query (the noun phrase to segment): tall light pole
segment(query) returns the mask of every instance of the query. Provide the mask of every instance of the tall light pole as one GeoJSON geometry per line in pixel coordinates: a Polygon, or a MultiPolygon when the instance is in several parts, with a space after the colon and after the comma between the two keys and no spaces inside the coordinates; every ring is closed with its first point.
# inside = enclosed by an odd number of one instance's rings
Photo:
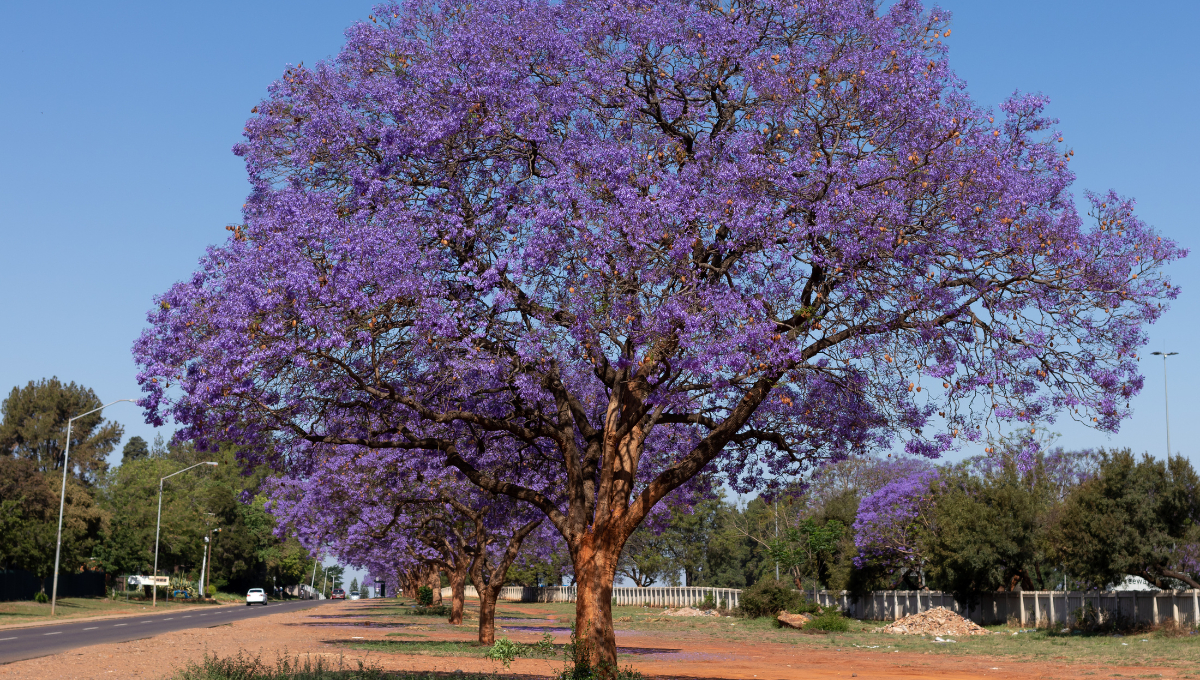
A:
{"type": "Polygon", "coordinates": [[[68,470],[69,454],[73,421],[101,410],[116,403],[125,402],[137,403],[133,399],[120,399],[97,408],[70,418],[68,424],[66,442],[64,450],[62,487],[60,494],[60,506],[56,542],[56,551],[51,600],[51,616],[55,614],[58,574],[60,564],[61,542],[61,536],[65,499],[65,489],[68,470]]]}
{"type": "MultiPolygon", "coordinates": [[[[204,578],[205,589],[207,588],[211,580],[211,570],[214,557],[213,547],[215,539],[212,534],[221,532],[222,528],[218,527],[209,531],[209,539],[207,542],[207,573],[204,578]]],[[[203,599],[205,594],[201,593],[203,599]]]]}
{"type": "Polygon", "coordinates": [[[1166,423],[1166,433],[1168,460],[1172,452],[1171,450],[1169,430],[1169,403],[1167,387],[1167,357],[1177,355],[1179,352],[1163,352],[1155,351],[1150,354],[1163,357],[1164,363],[1164,400],[1166,423]]]}
{"type": "MultiPolygon", "coordinates": [[[[157,579],[157,568],[159,548],[159,540],[161,521],[161,508],[163,484],[166,479],[203,465],[208,465],[217,466],[218,462],[206,461],[188,467],[166,476],[160,479],[159,495],[158,500],[158,511],[156,524],[155,553],[153,579],[157,579]]],[[[157,583],[153,583],[152,607],[156,607],[157,583]]]]}

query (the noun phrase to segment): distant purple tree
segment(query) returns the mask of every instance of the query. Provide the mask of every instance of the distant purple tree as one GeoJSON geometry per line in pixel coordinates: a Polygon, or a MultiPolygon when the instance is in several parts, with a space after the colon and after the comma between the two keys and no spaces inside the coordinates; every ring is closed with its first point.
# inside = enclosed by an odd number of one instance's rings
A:
{"type": "Polygon", "coordinates": [[[889,482],[861,501],[853,529],[859,554],[855,559],[855,566],[862,568],[869,560],[879,563],[900,578],[906,573],[922,574],[924,560],[920,540],[923,533],[933,531],[935,492],[932,486],[939,478],[937,470],[924,470],[889,482]]]}
{"type": "Polygon", "coordinates": [[[655,505],[704,471],[721,474],[740,492],[869,447],[895,443],[911,454],[934,457],[1000,426],[1065,413],[1106,431],[1115,431],[1142,383],[1136,363],[1147,325],[1177,293],[1161,269],[1185,251],[1158,236],[1115,194],[1087,195],[1093,225],[1085,229],[1071,195],[1070,155],[1037,96],[1014,95],[997,113],[976,107],[950,69],[941,39],[950,15],[906,0],[882,6],[873,0],[630,3],[487,0],[470,4],[417,0],[379,7],[369,22],[353,26],[336,61],[289,69],[257,107],[238,149],[254,187],[229,243],[211,249],[195,274],[163,295],[135,349],[150,420],[174,417],[200,443],[237,439],[252,456],[302,468],[344,446],[407,449],[455,468],[479,488],[535,506],[567,542],[578,582],[579,661],[616,666],[610,592],[621,547],[655,505]],[[528,465],[559,481],[554,497],[521,484],[528,465]]]}

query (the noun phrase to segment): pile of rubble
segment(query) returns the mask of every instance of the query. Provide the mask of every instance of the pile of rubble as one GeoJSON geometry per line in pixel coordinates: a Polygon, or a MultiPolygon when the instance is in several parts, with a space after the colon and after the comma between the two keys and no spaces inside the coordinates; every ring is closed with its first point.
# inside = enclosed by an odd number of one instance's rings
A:
{"type": "Polygon", "coordinates": [[[902,618],[882,628],[881,632],[910,635],[957,636],[978,635],[985,635],[990,633],[986,629],[943,607],[937,607],[927,611],[902,618]]]}
{"type": "Polygon", "coordinates": [[[716,610],[702,610],[689,607],[684,607],[676,609],[667,609],[662,612],[662,615],[682,617],[715,617],[720,616],[716,610]]]}

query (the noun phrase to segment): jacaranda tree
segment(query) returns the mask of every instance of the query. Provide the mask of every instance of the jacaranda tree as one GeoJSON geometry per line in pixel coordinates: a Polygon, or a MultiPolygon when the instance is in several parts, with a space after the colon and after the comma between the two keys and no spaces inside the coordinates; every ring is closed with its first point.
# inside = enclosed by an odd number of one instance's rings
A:
{"type": "Polygon", "coordinates": [[[1066,414],[1109,432],[1116,429],[1142,383],[1137,362],[1145,327],[1177,293],[1162,266],[1186,253],[1148,228],[1117,194],[1087,195],[1087,225],[1069,191],[1071,156],[1039,96],[1014,95],[994,113],[974,104],[946,61],[947,13],[904,0],[882,7],[874,0],[604,2],[489,0],[469,4],[416,1],[379,7],[369,21],[353,26],[336,61],[289,69],[257,106],[238,147],[254,187],[229,241],[211,249],[194,275],[162,296],[136,349],[150,419],[175,418],[200,443],[231,437],[281,464],[302,465],[342,445],[403,449],[442,460],[480,488],[536,506],[565,539],[575,566],[580,661],[616,663],[609,594],[622,544],[656,504],[706,470],[742,491],[865,447],[891,444],[925,457],[993,436],[1001,425],[1066,414]],[[519,483],[527,465],[550,471],[561,485],[562,503],[519,483]]]}

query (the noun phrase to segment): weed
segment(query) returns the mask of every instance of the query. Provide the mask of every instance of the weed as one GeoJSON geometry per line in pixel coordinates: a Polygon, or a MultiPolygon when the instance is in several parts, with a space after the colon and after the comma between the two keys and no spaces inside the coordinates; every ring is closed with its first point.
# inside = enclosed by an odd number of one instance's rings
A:
{"type": "Polygon", "coordinates": [[[299,657],[290,658],[286,656],[277,657],[274,669],[264,663],[259,656],[250,657],[240,651],[237,656],[222,658],[206,655],[201,663],[189,662],[187,666],[175,676],[175,680],[382,680],[385,676],[380,668],[366,666],[359,660],[356,669],[343,669],[340,659],[337,670],[326,664],[324,659],[318,658],[315,663],[308,657],[302,662],[299,657]]]}

